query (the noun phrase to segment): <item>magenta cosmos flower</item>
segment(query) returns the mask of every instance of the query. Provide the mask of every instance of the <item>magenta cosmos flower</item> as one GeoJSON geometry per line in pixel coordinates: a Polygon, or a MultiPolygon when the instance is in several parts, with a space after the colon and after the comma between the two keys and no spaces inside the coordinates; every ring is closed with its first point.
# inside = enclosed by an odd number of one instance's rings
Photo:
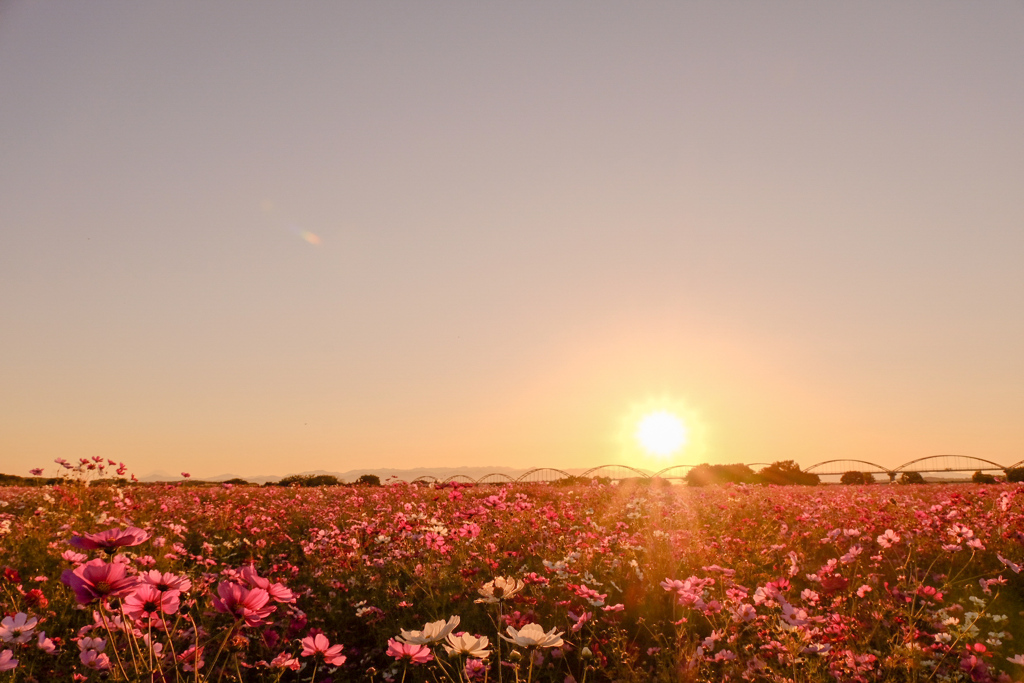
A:
{"type": "Polygon", "coordinates": [[[147,584],[141,584],[123,600],[124,611],[129,617],[138,620],[144,617],[158,618],[163,614],[173,614],[177,612],[180,604],[178,591],[171,591],[163,592],[158,587],[147,584]]]}
{"type": "Polygon", "coordinates": [[[115,548],[140,545],[151,537],[147,532],[133,526],[123,529],[112,529],[95,534],[83,534],[74,536],[69,540],[70,544],[78,548],[87,550],[102,549],[111,553],[115,548]]]}
{"type": "Polygon", "coordinates": [[[334,666],[340,666],[348,659],[340,654],[343,648],[341,644],[331,646],[327,637],[322,634],[318,634],[302,639],[301,643],[303,647],[301,656],[308,657],[321,653],[326,664],[334,666]]]}
{"type": "Polygon", "coordinates": [[[129,593],[138,581],[136,577],[128,575],[126,565],[119,562],[108,563],[98,558],[79,566],[73,570],[69,569],[62,573],[60,580],[74,591],[77,601],[82,604],[88,604],[99,598],[122,597],[129,593]]]}
{"type": "Polygon", "coordinates": [[[269,594],[265,590],[258,588],[247,589],[239,584],[225,581],[219,584],[217,589],[218,597],[213,598],[214,606],[219,612],[231,614],[237,618],[244,619],[247,626],[257,626],[277,608],[266,604],[270,601],[269,594]]]}
{"type": "Polygon", "coordinates": [[[389,639],[387,654],[395,658],[396,660],[410,662],[416,664],[424,664],[432,661],[433,656],[430,650],[427,646],[413,643],[406,643],[393,639],[389,639]]]}

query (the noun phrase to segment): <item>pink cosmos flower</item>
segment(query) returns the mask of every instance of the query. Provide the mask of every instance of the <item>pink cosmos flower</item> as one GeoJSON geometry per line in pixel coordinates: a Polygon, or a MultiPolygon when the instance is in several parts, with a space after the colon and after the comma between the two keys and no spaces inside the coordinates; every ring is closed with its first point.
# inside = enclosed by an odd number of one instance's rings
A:
{"type": "Polygon", "coordinates": [[[150,534],[133,526],[123,529],[112,529],[95,534],[85,534],[73,536],[68,543],[78,548],[87,550],[102,549],[109,552],[116,548],[139,545],[149,538],[150,534]]]}
{"type": "Polygon", "coordinates": [[[478,659],[471,658],[466,661],[464,668],[465,677],[469,680],[478,680],[483,679],[488,669],[487,665],[478,659]]]}
{"type": "Polygon", "coordinates": [[[18,660],[13,657],[13,652],[8,649],[0,652],[0,672],[11,670],[15,668],[18,664],[18,660]]]}
{"type": "Polygon", "coordinates": [[[97,599],[111,597],[122,597],[131,591],[137,582],[137,577],[127,575],[127,568],[125,564],[119,562],[107,563],[98,558],[77,567],[73,570],[69,569],[62,573],[60,580],[74,591],[77,601],[81,604],[87,604],[97,599]]]}
{"type": "Polygon", "coordinates": [[[23,612],[19,612],[13,617],[4,617],[0,625],[0,638],[5,642],[14,642],[20,644],[28,642],[32,637],[32,633],[38,621],[35,617],[29,618],[27,614],[23,612]]]}
{"type": "Polygon", "coordinates": [[[92,650],[85,650],[80,653],[80,661],[88,668],[100,671],[106,671],[110,669],[110,661],[108,655],[92,650]]]}
{"type": "Polygon", "coordinates": [[[48,654],[53,654],[56,650],[55,643],[50,639],[46,637],[46,631],[41,631],[38,635],[38,639],[37,644],[38,648],[48,654]]]}
{"type": "Polygon", "coordinates": [[[97,652],[104,652],[106,645],[106,640],[102,638],[82,637],[77,641],[77,645],[81,651],[95,650],[97,652]]]}
{"type": "Polygon", "coordinates": [[[219,584],[217,589],[218,597],[213,598],[215,608],[222,613],[229,613],[238,618],[244,619],[247,626],[257,626],[277,608],[273,606],[266,606],[270,598],[266,590],[259,588],[248,589],[236,583],[224,581],[219,584]]]}
{"type": "Polygon", "coordinates": [[[889,548],[898,543],[902,538],[891,529],[886,529],[885,533],[876,538],[877,543],[884,548],[889,548]]]}
{"type": "Polygon", "coordinates": [[[139,620],[144,617],[159,618],[161,614],[174,614],[179,610],[179,591],[171,591],[163,592],[155,586],[147,584],[139,584],[135,590],[124,599],[123,604],[125,613],[133,619],[139,620]]]}
{"type": "Polygon", "coordinates": [[[395,658],[396,660],[410,662],[414,664],[424,664],[433,660],[433,656],[430,650],[427,646],[413,643],[404,643],[395,639],[389,639],[387,654],[395,658]]]}
{"type": "Polygon", "coordinates": [[[292,591],[280,583],[271,583],[268,579],[258,576],[254,566],[248,565],[240,570],[241,578],[253,588],[260,588],[266,591],[272,599],[280,603],[294,603],[296,599],[292,591]]]}
{"type": "Polygon", "coordinates": [[[269,665],[271,668],[284,669],[289,669],[293,671],[298,671],[301,667],[300,661],[287,652],[281,652],[271,661],[269,665]]]}
{"type": "Polygon", "coordinates": [[[179,592],[186,592],[190,590],[192,586],[191,580],[186,577],[180,577],[172,573],[162,573],[156,570],[152,570],[140,574],[140,579],[145,583],[151,585],[162,592],[170,591],[179,592]]]}
{"type": "Polygon", "coordinates": [[[30,472],[33,476],[41,476],[43,473],[43,468],[34,468],[30,470],[30,472]]]}
{"type": "Polygon", "coordinates": [[[70,562],[75,563],[81,563],[88,559],[87,555],[70,550],[67,550],[62,553],[62,558],[70,562]]]}
{"type": "Polygon", "coordinates": [[[205,663],[203,657],[205,645],[197,649],[194,645],[188,648],[177,657],[179,662],[181,662],[183,670],[187,672],[191,672],[195,670],[202,669],[205,663]]]}
{"type": "Polygon", "coordinates": [[[1001,554],[997,553],[997,557],[1002,563],[1013,571],[1018,574],[1021,572],[1021,566],[1003,557],[1001,554]]]}
{"type": "Polygon", "coordinates": [[[329,640],[322,634],[318,634],[302,639],[301,643],[303,647],[301,654],[304,657],[314,656],[318,653],[322,653],[325,663],[334,666],[341,666],[346,660],[345,656],[340,655],[343,648],[341,644],[331,646],[329,640]]]}

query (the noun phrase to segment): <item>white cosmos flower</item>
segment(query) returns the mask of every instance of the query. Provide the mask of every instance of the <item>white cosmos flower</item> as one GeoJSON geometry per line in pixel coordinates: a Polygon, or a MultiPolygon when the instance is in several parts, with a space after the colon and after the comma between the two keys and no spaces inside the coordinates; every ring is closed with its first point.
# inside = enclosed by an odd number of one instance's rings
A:
{"type": "Polygon", "coordinates": [[[478,603],[495,603],[501,600],[507,599],[522,591],[525,586],[525,582],[511,577],[502,577],[500,576],[482,586],[478,591],[483,597],[474,601],[478,603]]]}
{"type": "Polygon", "coordinates": [[[37,623],[37,618],[33,617],[29,618],[27,614],[19,611],[13,618],[9,616],[4,618],[0,624],[0,638],[5,642],[26,643],[32,637],[32,633],[37,623]]]}
{"type": "Polygon", "coordinates": [[[489,644],[489,639],[485,636],[478,637],[465,633],[457,635],[448,634],[447,640],[450,645],[444,646],[450,657],[464,654],[474,658],[483,659],[488,657],[492,651],[486,649],[489,644]]]}
{"type": "Polygon", "coordinates": [[[401,634],[398,639],[406,643],[424,645],[434,643],[442,640],[451,633],[460,622],[460,617],[456,615],[451,617],[447,622],[441,620],[429,623],[427,623],[422,631],[409,631],[401,630],[401,634]]]}
{"type": "Polygon", "coordinates": [[[548,648],[561,646],[563,643],[561,636],[563,632],[556,632],[554,628],[545,633],[541,626],[533,623],[525,624],[522,629],[517,630],[510,626],[506,629],[511,638],[506,637],[502,635],[501,638],[507,641],[523,647],[541,647],[548,648]]]}

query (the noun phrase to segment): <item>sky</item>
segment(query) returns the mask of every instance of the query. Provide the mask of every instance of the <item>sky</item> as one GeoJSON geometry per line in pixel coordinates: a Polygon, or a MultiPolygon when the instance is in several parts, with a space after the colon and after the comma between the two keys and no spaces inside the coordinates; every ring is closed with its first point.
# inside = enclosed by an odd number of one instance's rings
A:
{"type": "Polygon", "coordinates": [[[619,462],[653,469],[676,464],[862,459],[892,467],[929,454],[960,453],[1011,465],[1024,457],[1024,3],[581,2],[32,2],[0,0],[0,472],[23,475],[58,458],[108,456],[141,475],[156,470],[214,476],[430,466],[585,467],[619,462]],[[632,437],[640,417],[658,409],[681,415],[689,433],[686,448],[664,459],[643,452],[632,437]]]}

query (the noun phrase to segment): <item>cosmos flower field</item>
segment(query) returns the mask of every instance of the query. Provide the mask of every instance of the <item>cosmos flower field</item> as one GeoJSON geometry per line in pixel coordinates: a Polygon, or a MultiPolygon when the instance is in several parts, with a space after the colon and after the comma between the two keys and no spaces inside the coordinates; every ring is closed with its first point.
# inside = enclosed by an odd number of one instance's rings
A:
{"type": "Polygon", "coordinates": [[[1012,681],[1024,677],[1024,514],[1024,489],[1015,485],[736,486],[692,488],[649,483],[443,487],[406,484],[309,488],[180,485],[0,487],[1,681],[540,681],[1012,681]]]}

